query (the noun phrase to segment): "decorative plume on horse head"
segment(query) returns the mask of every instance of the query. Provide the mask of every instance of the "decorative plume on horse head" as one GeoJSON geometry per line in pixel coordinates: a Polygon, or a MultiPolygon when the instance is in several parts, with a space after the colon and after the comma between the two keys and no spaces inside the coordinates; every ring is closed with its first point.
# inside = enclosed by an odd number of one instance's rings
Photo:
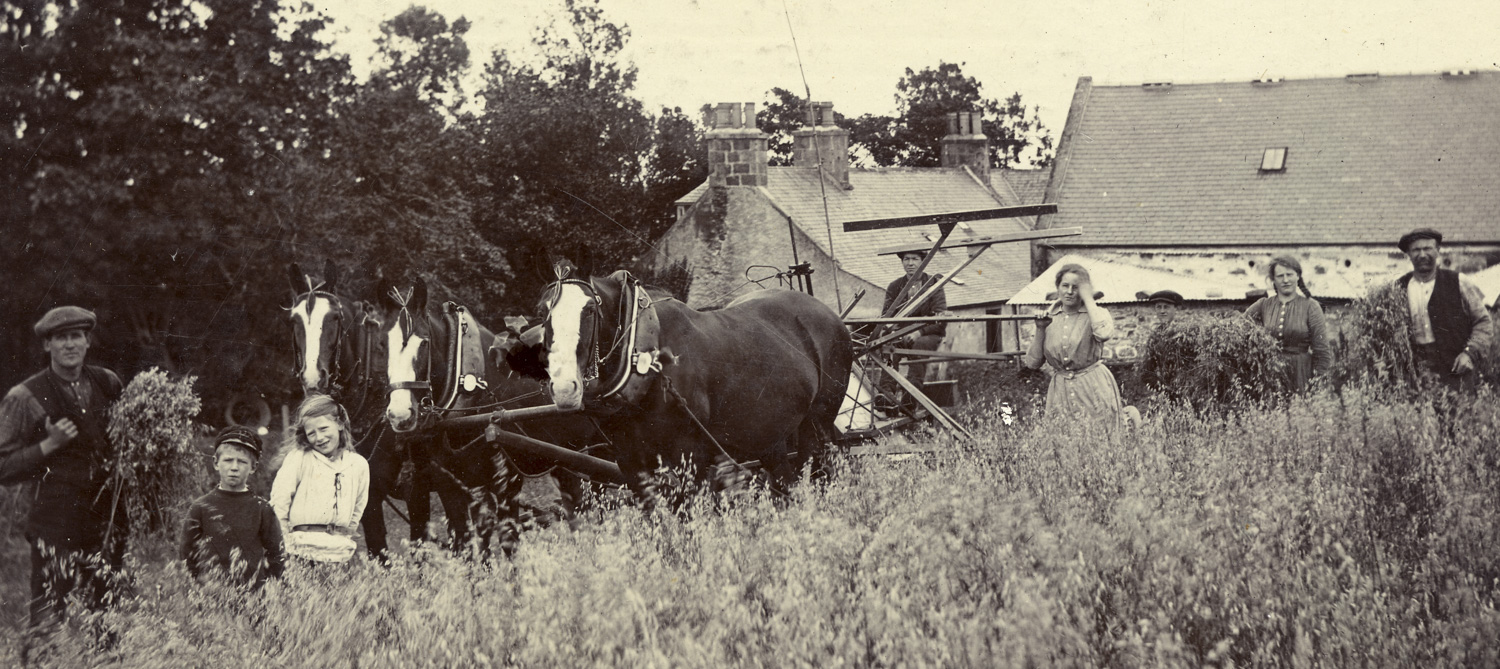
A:
{"type": "Polygon", "coordinates": [[[833,421],[843,397],[854,355],[849,335],[837,313],[805,293],[778,289],[756,290],[713,312],[697,312],[659,289],[645,286],[623,269],[604,277],[580,279],[558,271],[559,279],[543,293],[544,335],[539,348],[545,349],[548,390],[560,408],[578,408],[601,419],[615,442],[620,468],[637,483],[661,464],[689,459],[706,464],[716,459],[759,460],[777,479],[794,477],[798,464],[836,434],[833,421]]]}

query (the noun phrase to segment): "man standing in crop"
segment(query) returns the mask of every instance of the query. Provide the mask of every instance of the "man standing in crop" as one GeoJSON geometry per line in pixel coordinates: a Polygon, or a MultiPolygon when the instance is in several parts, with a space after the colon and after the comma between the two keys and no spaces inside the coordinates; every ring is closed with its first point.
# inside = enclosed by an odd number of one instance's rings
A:
{"type": "Polygon", "coordinates": [[[1407,296],[1410,319],[1408,330],[1415,363],[1419,374],[1432,376],[1450,390],[1472,394],[1476,384],[1476,364],[1492,335],[1492,320],[1484,305],[1482,292],[1471,282],[1457,273],[1437,266],[1443,235],[1434,229],[1420,228],[1402,236],[1397,245],[1409,257],[1413,270],[1397,280],[1397,286],[1407,296]]]}
{"type": "Polygon", "coordinates": [[[123,508],[115,508],[115,496],[105,489],[106,467],[112,448],[106,432],[106,406],[120,395],[121,381],[112,370],[84,364],[96,318],[92,312],[73,305],[50,309],[33,327],[50,359],[48,367],[10,389],[0,404],[0,485],[34,483],[36,487],[26,530],[32,553],[29,649],[31,638],[64,620],[66,596],[75,591],[91,609],[100,609],[113,599],[113,580],[122,560],[128,526],[123,508]]]}

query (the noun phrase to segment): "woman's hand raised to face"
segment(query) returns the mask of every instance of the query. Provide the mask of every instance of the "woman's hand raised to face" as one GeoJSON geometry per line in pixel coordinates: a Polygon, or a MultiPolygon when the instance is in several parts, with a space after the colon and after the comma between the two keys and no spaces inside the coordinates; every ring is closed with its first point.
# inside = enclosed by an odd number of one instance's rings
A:
{"type": "Polygon", "coordinates": [[[1085,306],[1094,306],[1095,300],[1095,292],[1090,280],[1082,280],[1078,286],[1078,289],[1081,303],[1085,306]]]}

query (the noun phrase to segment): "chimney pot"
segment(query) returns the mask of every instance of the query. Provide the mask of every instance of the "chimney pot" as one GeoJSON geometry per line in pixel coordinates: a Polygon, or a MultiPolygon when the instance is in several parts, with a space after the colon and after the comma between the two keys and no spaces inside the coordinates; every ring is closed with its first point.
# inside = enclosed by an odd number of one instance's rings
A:
{"type": "Polygon", "coordinates": [[[989,148],[989,139],[983,132],[982,112],[971,110],[948,113],[949,133],[942,141],[941,166],[948,168],[968,167],[978,178],[986,183],[990,183],[989,148]]]}
{"type": "Polygon", "coordinates": [[[836,126],[834,120],[833,103],[829,101],[809,101],[806,126],[793,131],[793,165],[799,167],[817,167],[842,189],[849,190],[848,131],[836,126]]]}
{"type": "Polygon", "coordinates": [[[755,124],[755,103],[726,103],[717,103],[714,108],[713,121],[706,136],[708,153],[709,181],[711,187],[740,186],[767,186],[767,148],[765,135],[759,131],[755,124]]]}

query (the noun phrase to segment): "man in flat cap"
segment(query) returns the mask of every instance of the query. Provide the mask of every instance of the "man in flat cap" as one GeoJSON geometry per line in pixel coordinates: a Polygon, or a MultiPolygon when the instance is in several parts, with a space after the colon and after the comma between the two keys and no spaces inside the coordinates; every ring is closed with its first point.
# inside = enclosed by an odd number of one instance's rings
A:
{"type": "Polygon", "coordinates": [[[37,485],[27,524],[27,535],[32,547],[30,636],[63,620],[65,598],[74,590],[91,609],[102,608],[112,597],[110,583],[121,564],[128,526],[123,508],[113,509],[115,496],[104,490],[111,447],[106,431],[106,407],[121,394],[121,380],[112,370],[84,364],[96,318],[92,312],[74,305],[50,309],[33,328],[50,360],[48,367],[10,389],[0,404],[0,485],[25,483],[37,485]]]}
{"type": "Polygon", "coordinates": [[[1403,235],[1397,245],[1409,257],[1413,270],[1397,280],[1397,286],[1407,295],[1409,311],[1409,335],[1414,357],[1419,373],[1432,376],[1450,390],[1470,393],[1475,389],[1476,362],[1493,334],[1492,320],[1483,303],[1483,294],[1473,283],[1456,272],[1437,267],[1443,234],[1431,228],[1420,228],[1403,235]]]}

